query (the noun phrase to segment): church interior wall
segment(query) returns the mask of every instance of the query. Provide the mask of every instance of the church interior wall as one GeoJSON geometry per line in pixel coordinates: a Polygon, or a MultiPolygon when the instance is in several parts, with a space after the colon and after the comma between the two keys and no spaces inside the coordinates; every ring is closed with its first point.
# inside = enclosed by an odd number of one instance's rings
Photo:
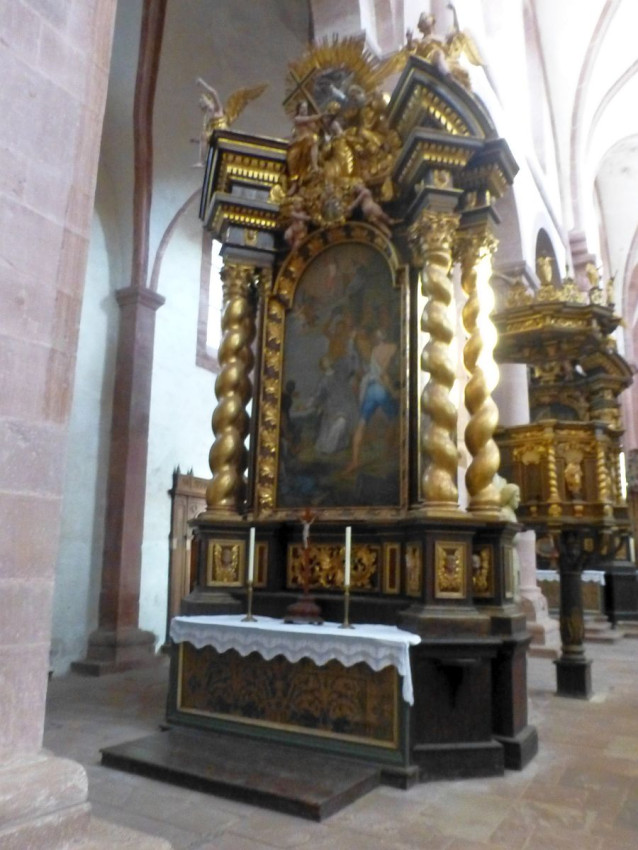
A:
{"type": "MultiPolygon", "coordinates": [[[[152,209],[149,225],[149,280],[167,301],[157,312],[150,416],[140,602],[140,627],[155,632],[159,644],[165,637],[168,576],[170,507],[169,490],[175,466],[203,477],[210,474],[207,457],[213,438],[210,420],[215,401],[213,373],[196,364],[202,242],[197,193],[204,171],[196,167],[197,145],[175,131],[175,126],[188,127],[196,138],[201,123],[195,81],[200,75],[219,87],[224,98],[242,86],[268,80],[269,87],[246,115],[246,127],[275,136],[287,135],[288,121],[281,105],[286,64],[303,50],[308,35],[308,16],[303,4],[260,3],[259,13],[250,0],[217,4],[213,21],[208,3],[192,1],[168,5],[154,114],[154,169],[152,209]],[[166,240],[169,225],[189,198],[193,197],[166,240]]],[[[142,3],[118,3],[114,38],[113,63],[125,72],[112,75],[105,112],[94,222],[87,273],[70,430],[71,451],[67,462],[61,543],[57,566],[50,664],[57,675],[85,653],[88,636],[97,624],[104,527],[104,517],[118,312],[113,292],[130,284],[133,169],[131,122],[142,3]]]]}
{"type": "Polygon", "coordinates": [[[52,623],[51,667],[55,673],[65,672],[71,662],[82,656],[85,649],[87,636],[97,620],[102,548],[104,540],[104,518],[108,464],[109,435],[112,407],[118,312],[113,293],[113,253],[109,251],[99,202],[93,219],[81,316],[73,397],[69,422],[69,450],[66,458],[61,529],[52,623]]]}
{"type": "Polygon", "coordinates": [[[158,290],[167,300],[158,312],[155,336],[154,370],[151,400],[141,585],[140,602],[140,623],[163,639],[166,621],[167,589],[167,569],[169,550],[170,501],[168,491],[173,470],[178,464],[184,472],[191,469],[196,476],[209,477],[208,454],[212,442],[211,413],[215,401],[213,373],[196,365],[197,327],[199,304],[201,253],[201,225],[196,214],[196,203],[186,208],[164,252],[158,282],[158,290]]]}

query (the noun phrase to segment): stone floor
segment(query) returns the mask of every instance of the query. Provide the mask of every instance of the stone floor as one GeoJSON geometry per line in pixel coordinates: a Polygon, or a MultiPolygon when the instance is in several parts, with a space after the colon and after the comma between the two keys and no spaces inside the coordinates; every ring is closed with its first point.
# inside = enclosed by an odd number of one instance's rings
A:
{"type": "Polygon", "coordinates": [[[90,679],[69,675],[50,682],[44,745],[56,755],[71,757],[85,765],[89,778],[89,794],[95,815],[105,820],[169,840],[176,850],[260,850],[267,848],[313,848],[317,850],[404,850],[411,847],[432,850],[515,850],[576,848],[583,850],[633,850],[638,847],[638,679],[636,675],[637,641],[627,639],[614,644],[588,645],[587,654],[592,659],[593,699],[585,701],[555,697],[555,666],[547,659],[533,658],[529,660],[530,719],[539,729],[540,753],[523,772],[507,772],[503,778],[422,784],[406,792],[382,786],[320,824],[307,821],[101,767],[99,749],[155,731],[163,717],[167,667],[90,679]]]}

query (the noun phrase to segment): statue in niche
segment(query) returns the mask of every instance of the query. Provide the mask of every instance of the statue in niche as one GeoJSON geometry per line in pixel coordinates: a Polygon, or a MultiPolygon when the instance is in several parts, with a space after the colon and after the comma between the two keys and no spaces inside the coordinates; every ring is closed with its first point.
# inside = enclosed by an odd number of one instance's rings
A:
{"type": "Polygon", "coordinates": [[[582,469],[580,463],[575,460],[571,460],[566,465],[564,473],[564,479],[567,490],[570,496],[574,500],[578,500],[582,499],[582,469]]]}
{"type": "Polygon", "coordinates": [[[553,276],[553,262],[551,257],[545,256],[537,257],[536,265],[538,274],[541,282],[541,288],[552,286],[553,276]]]}

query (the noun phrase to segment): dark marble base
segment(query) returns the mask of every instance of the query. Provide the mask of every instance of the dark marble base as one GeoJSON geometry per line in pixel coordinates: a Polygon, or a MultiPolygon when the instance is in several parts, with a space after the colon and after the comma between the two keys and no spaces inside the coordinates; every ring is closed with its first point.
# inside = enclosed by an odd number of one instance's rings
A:
{"type": "Polygon", "coordinates": [[[141,739],[102,750],[102,764],[146,776],[317,821],[328,817],[367,793],[379,784],[381,774],[377,768],[311,751],[269,742],[257,741],[236,736],[171,728],[165,731],[141,739]]]}
{"type": "Polygon", "coordinates": [[[472,743],[422,744],[415,745],[412,752],[413,760],[420,766],[421,781],[432,781],[444,779],[456,779],[504,775],[504,753],[502,745],[494,741],[472,743]]]}
{"type": "Polygon", "coordinates": [[[592,693],[591,674],[591,660],[578,661],[566,660],[562,658],[555,661],[557,677],[557,696],[586,699],[590,699],[592,693]]]}
{"type": "Polygon", "coordinates": [[[495,739],[503,746],[505,768],[512,770],[522,770],[537,754],[539,745],[538,738],[538,733],[536,727],[528,725],[523,729],[514,737],[507,737],[499,735],[494,735],[495,739]]]}

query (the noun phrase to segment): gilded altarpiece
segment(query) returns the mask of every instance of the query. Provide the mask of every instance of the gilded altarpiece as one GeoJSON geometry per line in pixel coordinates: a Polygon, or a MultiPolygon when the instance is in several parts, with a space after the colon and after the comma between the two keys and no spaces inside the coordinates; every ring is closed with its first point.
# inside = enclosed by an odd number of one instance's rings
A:
{"type": "Polygon", "coordinates": [[[312,46],[290,68],[284,105],[293,125],[289,141],[268,139],[220,127],[212,134],[201,207],[203,223],[223,244],[225,297],[206,509],[197,520],[199,585],[185,602],[184,613],[222,614],[252,605],[255,617],[287,618],[302,588],[327,622],[343,619],[346,539],[351,546],[348,592],[350,624],[388,624],[420,635],[410,654],[415,684],[413,706],[397,697],[396,674],[328,664],[323,668],[261,661],[182,646],[179,665],[173,665],[174,722],[281,740],[311,735],[330,751],[351,752],[382,765],[384,775],[404,788],[417,778],[491,774],[526,764],[536,751],[536,732],[526,717],[524,616],[514,607],[504,540],[511,542],[515,525],[503,512],[493,481],[500,460],[493,436],[498,416],[478,359],[484,348],[478,290],[488,281],[497,218],[491,202],[508,191],[518,166],[456,60],[464,42],[459,31],[436,43],[449,59],[451,77],[433,62],[428,18],[422,16],[422,34],[385,61],[371,57],[360,39],[347,38],[312,46]],[[467,427],[461,436],[454,383],[461,358],[467,373],[467,427]],[[459,456],[463,437],[468,451],[466,506],[459,503],[459,456]],[[255,540],[255,573],[251,583],[247,553],[255,540]],[[460,266],[461,292],[455,294],[453,266],[460,266]],[[395,79],[391,96],[382,88],[395,79]]]}
{"type": "Polygon", "coordinates": [[[406,442],[407,399],[405,394],[407,362],[406,313],[407,277],[387,239],[366,224],[353,224],[320,230],[284,264],[267,299],[263,349],[261,412],[257,438],[257,507],[259,516],[292,517],[303,507],[317,508],[324,518],[343,515],[343,509],[351,509],[351,516],[399,512],[407,504],[406,442]]]}

